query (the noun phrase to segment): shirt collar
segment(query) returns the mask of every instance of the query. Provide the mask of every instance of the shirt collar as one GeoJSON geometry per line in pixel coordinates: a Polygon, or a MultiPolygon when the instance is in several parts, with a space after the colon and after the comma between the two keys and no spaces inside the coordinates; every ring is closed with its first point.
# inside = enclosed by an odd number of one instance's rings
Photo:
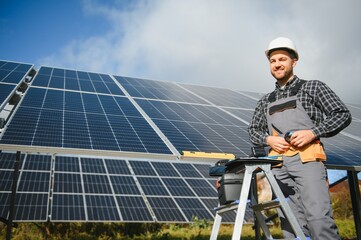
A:
{"type": "Polygon", "coordinates": [[[277,90],[286,90],[295,85],[296,83],[296,81],[297,83],[299,79],[295,74],[293,78],[294,79],[289,80],[284,87],[282,87],[277,83],[279,82],[275,82],[275,86],[277,90]]]}

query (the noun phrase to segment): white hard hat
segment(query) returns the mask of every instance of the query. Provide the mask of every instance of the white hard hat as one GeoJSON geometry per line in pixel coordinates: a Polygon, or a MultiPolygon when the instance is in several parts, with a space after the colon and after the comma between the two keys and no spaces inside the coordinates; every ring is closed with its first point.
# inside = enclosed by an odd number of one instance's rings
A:
{"type": "Polygon", "coordinates": [[[265,52],[268,59],[269,57],[269,56],[272,51],[272,50],[281,49],[287,49],[292,51],[293,52],[294,52],[296,59],[299,59],[299,57],[296,46],[295,45],[289,38],[281,37],[279,37],[271,41],[266,51],[265,52]]]}

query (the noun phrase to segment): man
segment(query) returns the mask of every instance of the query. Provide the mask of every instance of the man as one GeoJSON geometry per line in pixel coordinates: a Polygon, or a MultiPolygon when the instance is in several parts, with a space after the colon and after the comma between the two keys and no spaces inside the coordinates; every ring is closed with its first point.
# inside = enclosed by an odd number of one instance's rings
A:
{"type": "MultiPolygon", "coordinates": [[[[327,182],[327,172],[322,161],[327,160],[319,137],[334,136],[351,123],[351,114],[344,104],[339,98],[327,85],[320,81],[314,80],[307,81],[299,79],[293,72],[299,58],[298,52],[293,42],[289,38],[279,37],[270,42],[266,55],[269,60],[271,74],[276,80],[276,87],[274,91],[264,96],[257,104],[249,129],[250,140],[254,145],[270,146],[269,156],[276,156],[283,161],[272,170],[285,196],[289,198],[289,204],[306,236],[318,240],[322,239],[329,240],[340,239],[337,228],[332,217],[332,211],[327,182]]],[[[290,225],[280,211],[281,226],[285,239],[292,239],[296,238],[290,225]]]]}

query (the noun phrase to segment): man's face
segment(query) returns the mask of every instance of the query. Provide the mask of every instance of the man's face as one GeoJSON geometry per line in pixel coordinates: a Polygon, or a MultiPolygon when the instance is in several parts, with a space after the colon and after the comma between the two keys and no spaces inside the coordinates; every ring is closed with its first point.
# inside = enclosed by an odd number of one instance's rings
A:
{"type": "Polygon", "coordinates": [[[291,56],[287,51],[283,50],[274,50],[270,55],[269,62],[270,60],[270,69],[271,73],[278,82],[282,85],[286,84],[288,80],[292,79],[294,74],[293,73],[293,69],[297,63],[297,59],[295,58],[291,58],[291,56]]]}

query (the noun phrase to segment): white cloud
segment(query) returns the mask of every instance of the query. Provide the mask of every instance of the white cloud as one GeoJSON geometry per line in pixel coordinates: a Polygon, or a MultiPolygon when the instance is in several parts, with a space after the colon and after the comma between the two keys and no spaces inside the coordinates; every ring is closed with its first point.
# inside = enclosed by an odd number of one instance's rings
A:
{"type": "Polygon", "coordinates": [[[249,1],[186,0],[178,1],[173,0],[161,1],[131,1],[124,7],[124,1],[118,1],[106,6],[100,1],[84,1],[84,10],[85,14],[102,16],[107,19],[112,26],[112,30],[103,36],[98,36],[87,39],[75,39],[62,49],[40,61],[43,64],[93,71],[160,80],[192,83],[211,86],[218,86],[249,91],[268,92],[273,88],[273,80],[269,73],[268,66],[264,53],[269,41],[280,35],[287,36],[295,40],[300,52],[300,60],[295,72],[303,79],[320,79],[328,84],[347,102],[360,103],[361,82],[358,78],[361,74],[361,38],[361,34],[358,30],[361,23],[361,18],[357,12],[361,7],[361,2],[354,0],[344,3],[337,0],[325,1],[249,1]]]}

